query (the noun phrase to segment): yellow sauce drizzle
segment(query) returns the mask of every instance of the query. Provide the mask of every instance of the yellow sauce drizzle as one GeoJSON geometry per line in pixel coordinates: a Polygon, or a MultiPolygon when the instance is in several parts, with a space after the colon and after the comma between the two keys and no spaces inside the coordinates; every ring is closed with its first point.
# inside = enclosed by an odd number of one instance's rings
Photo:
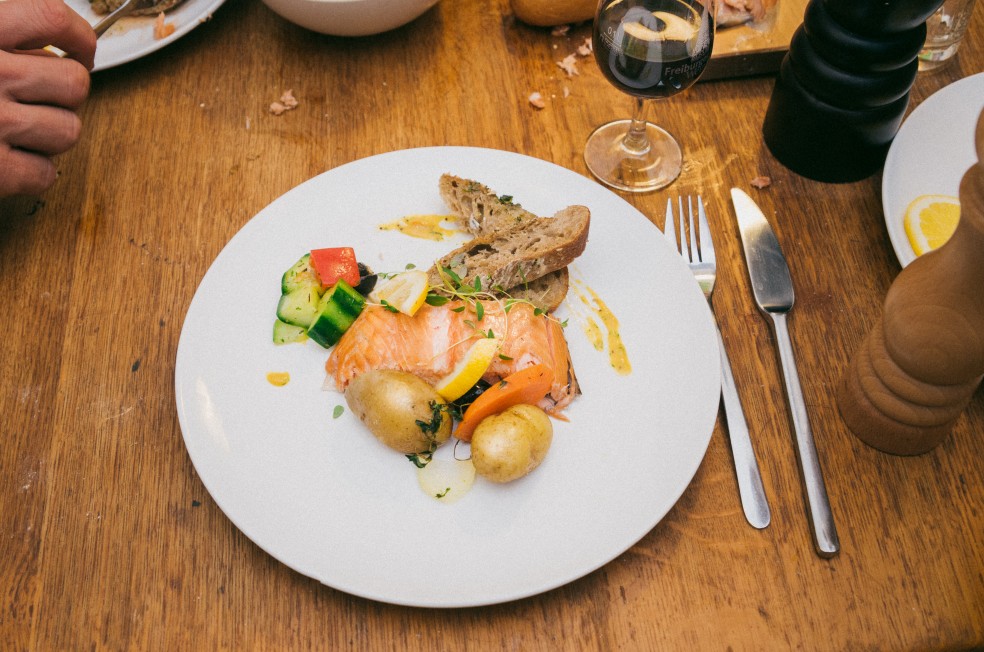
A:
{"type": "Polygon", "coordinates": [[[380,225],[380,230],[395,230],[411,237],[436,241],[442,241],[456,234],[457,230],[445,228],[442,223],[451,218],[447,215],[409,215],[391,223],[380,225]]]}
{"type": "Polygon", "coordinates": [[[270,372],[266,374],[267,381],[272,385],[279,387],[285,386],[290,381],[290,376],[288,372],[270,372]]]}
{"type": "MultiPolygon", "coordinates": [[[[620,334],[619,321],[607,305],[592,288],[578,280],[574,287],[575,294],[581,302],[603,325],[607,334],[607,349],[610,365],[619,375],[628,375],[631,371],[631,366],[625,346],[620,334]]],[[[588,339],[597,350],[604,350],[603,337],[600,327],[591,316],[582,322],[582,327],[588,339]]]]}
{"type": "MultiPolygon", "coordinates": [[[[604,337],[600,327],[594,319],[589,316],[580,315],[582,328],[588,340],[597,351],[604,351],[605,346],[604,337]]],[[[582,302],[587,302],[587,298],[575,289],[576,293],[582,302]]]]}

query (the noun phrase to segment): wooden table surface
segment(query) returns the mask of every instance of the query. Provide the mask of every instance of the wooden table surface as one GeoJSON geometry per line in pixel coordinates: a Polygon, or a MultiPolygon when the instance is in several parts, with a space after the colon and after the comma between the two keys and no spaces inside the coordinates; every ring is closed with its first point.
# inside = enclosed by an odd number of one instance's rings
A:
{"type": "MultiPolygon", "coordinates": [[[[681,138],[688,158],[684,173],[670,190],[627,199],[661,226],[666,196],[700,190],[712,209],[721,270],[715,304],[754,438],[773,512],[772,524],[762,532],[747,525],[740,510],[725,429],[719,416],[707,454],[692,483],[668,515],[627,552],[594,573],[545,594],[497,606],[452,610],[397,607],[347,595],[294,572],[247,539],[217,507],[197,476],[183,443],[175,406],[174,368],[181,323],[201,278],[224,244],[258,211],[294,186],[326,170],[362,157],[405,148],[451,144],[503,149],[541,158],[586,175],[581,146],[594,126],[629,113],[631,101],[606,83],[591,59],[579,59],[580,75],[568,78],[556,64],[590,34],[583,24],[562,37],[517,23],[506,0],[447,0],[404,29],[377,37],[349,40],[316,35],[284,22],[257,0],[230,0],[208,22],[158,53],[94,75],[81,144],[59,159],[60,180],[39,202],[21,198],[0,203],[0,292],[4,294],[0,454],[0,646],[4,649],[600,649],[962,649],[984,647],[984,397],[980,390],[948,440],[927,455],[903,459],[877,452],[853,437],[839,418],[834,392],[849,360],[879,315],[886,290],[900,270],[883,223],[879,176],[835,186],[801,178],[774,160],[759,132],[774,81],[769,77],[703,83],[658,106],[655,119],[681,138]],[[792,267],[798,302],[789,325],[842,546],[839,557],[820,560],[811,546],[777,356],[767,324],[754,308],[727,189],[748,188],[772,220],[792,267]],[[266,107],[290,88],[301,105],[278,118],[266,107]],[[536,112],[526,101],[533,90],[546,97],[546,108],[536,112]],[[750,179],[771,176],[771,187],[751,191],[750,179]]],[[[984,68],[984,7],[979,4],[957,60],[942,72],[917,77],[910,108],[947,84],[984,68]]]]}

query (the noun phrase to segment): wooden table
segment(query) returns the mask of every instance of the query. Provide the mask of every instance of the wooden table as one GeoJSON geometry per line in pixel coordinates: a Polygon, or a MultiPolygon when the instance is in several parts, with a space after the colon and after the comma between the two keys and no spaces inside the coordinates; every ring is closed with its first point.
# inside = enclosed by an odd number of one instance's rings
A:
{"type": "MultiPolygon", "coordinates": [[[[82,143],[59,159],[60,180],[40,201],[8,200],[0,204],[0,290],[6,298],[3,319],[0,472],[0,647],[7,649],[641,649],[961,649],[984,646],[984,398],[980,390],[948,440],[928,455],[903,459],[874,451],[852,436],[840,420],[833,392],[855,350],[878,317],[887,288],[900,270],[883,224],[879,177],[834,186],[803,179],[780,165],[761,142],[760,129],[773,84],[772,77],[703,83],[658,107],[655,119],[683,139],[687,169],[668,194],[700,190],[710,202],[721,264],[716,306],[751,425],[773,511],[772,525],[761,532],[746,525],[739,506],[725,430],[720,421],[693,483],[665,519],[627,552],[595,573],[543,595],[497,606],[447,611],[397,607],[346,595],[290,570],[249,541],[213,503],[189,460],[178,424],[173,386],[176,349],[183,317],[205,270],[229,238],[270,201],[315,174],[362,157],[403,148],[449,144],[499,148],[542,158],[583,174],[582,145],[594,126],[629,113],[630,101],[607,84],[589,58],[580,60],[580,75],[568,79],[556,64],[589,34],[585,25],[562,37],[516,23],[506,1],[447,0],[405,29],[374,38],[344,40],[312,34],[279,19],[257,0],[231,0],[206,24],[152,56],[94,75],[82,143]],[[754,308],[727,190],[760,175],[772,177],[772,186],[753,193],[771,219],[790,260],[798,299],[790,328],[842,545],[841,555],[826,561],[814,555],[806,519],[777,359],[766,322],[754,308]],[[301,106],[277,118],[266,107],[290,88],[301,106]],[[533,90],[548,100],[539,112],[526,103],[533,90]]],[[[984,68],[984,7],[979,4],[957,61],[943,72],[918,76],[912,107],[942,86],[984,68]]],[[[661,226],[666,191],[627,199],[661,226]]]]}

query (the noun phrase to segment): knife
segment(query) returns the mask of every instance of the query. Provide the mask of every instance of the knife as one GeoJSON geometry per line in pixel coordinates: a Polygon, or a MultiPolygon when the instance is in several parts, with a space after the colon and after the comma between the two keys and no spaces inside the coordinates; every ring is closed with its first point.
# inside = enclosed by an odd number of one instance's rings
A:
{"type": "Polygon", "coordinates": [[[758,307],[770,320],[780,359],[790,413],[793,424],[795,444],[815,549],[819,556],[827,558],[837,555],[840,546],[804,401],[785,317],[794,305],[794,292],[789,269],[779,243],[770,225],[760,209],[748,195],[738,188],[732,188],[731,193],[753,292],[758,307]]]}

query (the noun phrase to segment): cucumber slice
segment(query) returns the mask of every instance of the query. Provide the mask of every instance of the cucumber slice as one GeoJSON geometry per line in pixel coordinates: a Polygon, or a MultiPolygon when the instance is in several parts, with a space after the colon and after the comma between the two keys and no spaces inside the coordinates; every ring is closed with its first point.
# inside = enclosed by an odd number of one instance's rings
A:
{"type": "Polygon", "coordinates": [[[286,323],[305,328],[309,327],[318,313],[318,307],[320,298],[316,286],[303,285],[281,296],[277,309],[277,318],[286,323]]]}
{"type": "Polygon", "coordinates": [[[287,294],[301,287],[310,286],[317,286],[320,293],[320,280],[318,276],[310,262],[310,252],[300,258],[295,264],[282,275],[281,288],[283,294],[287,294]]]}
{"type": "Polygon", "coordinates": [[[308,339],[305,327],[288,324],[276,318],[273,328],[273,343],[279,345],[303,342],[308,339]]]}
{"type": "Polygon", "coordinates": [[[365,299],[343,280],[339,280],[337,284],[328,290],[321,299],[317,307],[317,313],[307,331],[309,337],[325,348],[329,348],[335,344],[352,324],[364,308],[365,299]]]}

